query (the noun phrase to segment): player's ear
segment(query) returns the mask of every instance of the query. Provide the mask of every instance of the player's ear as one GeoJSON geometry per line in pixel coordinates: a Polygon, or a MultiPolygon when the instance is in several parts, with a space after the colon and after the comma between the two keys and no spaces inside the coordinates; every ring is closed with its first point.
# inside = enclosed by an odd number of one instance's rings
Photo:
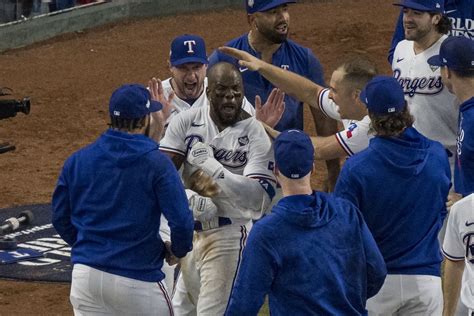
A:
{"type": "Polygon", "coordinates": [[[359,99],[359,98],[361,91],[360,89],[355,89],[353,92],[353,98],[358,99],[359,99]]]}
{"type": "Polygon", "coordinates": [[[256,26],[255,25],[255,14],[247,14],[247,18],[248,24],[252,27],[256,26]]]}
{"type": "Polygon", "coordinates": [[[441,14],[434,14],[432,17],[432,21],[433,25],[438,25],[440,23],[442,16],[441,14]]]}

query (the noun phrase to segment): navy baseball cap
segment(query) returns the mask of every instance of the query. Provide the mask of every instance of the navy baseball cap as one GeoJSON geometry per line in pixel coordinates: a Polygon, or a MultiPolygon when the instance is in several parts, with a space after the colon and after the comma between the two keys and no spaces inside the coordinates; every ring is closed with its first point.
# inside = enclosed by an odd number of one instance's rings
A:
{"type": "Polygon", "coordinates": [[[404,109],[405,105],[404,93],[403,89],[399,83],[394,77],[386,76],[376,76],[369,82],[360,94],[360,99],[367,107],[369,111],[378,114],[388,114],[400,112],[404,109]]]}
{"type": "Polygon", "coordinates": [[[393,5],[398,6],[402,6],[402,7],[425,12],[436,12],[443,13],[444,11],[444,0],[402,0],[398,3],[394,3],[393,5]]]}
{"type": "Polygon", "coordinates": [[[170,62],[172,66],[178,66],[187,63],[191,63],[195,62],[197,63],[208,64],[208,58],[206,52],[206,48],[205,44],[204,39],[196,35],[192,35],[186,34],[177,37],[173,40],[171,44],[170,55],[170,62]]]}
{"type": "Polygon", "coordinates": [[[429,64],[435,66],[446,66],[451,69],[460,71],[469,70],[474,70],[474,41],[470,39],[463,37],[457,37],[453,36],[449,37],[441,44],[439,54],[431,57],[427,60],[429,64]]]}
{"type": "Polygon", "coordinates": [[[293,1],[289,0],[246,0],[246,9],[248,14],[252,14],[256,12],[263,12],[282,5],[290,3],[296,3],[296,1],[294,0],[293,1]]]}
{"type": "Polygon", "coordinates": [[[275,162],[278,169],[282,174],[288,178],[295,179],[299,179],[310,173],[313,167],[314,159],[314,148],[310,138],[307,134],[302,131],[293,129],[282,132],[274,141],[274,148],[275,162]]]}
{"type": "Polygon", "coordinates": [[[138,119],[143,117],[152,112],[158,111],[162,109],[162,104],[159,102],[151,100],[151,94],[144,86],[137,84],[128,84],[120,87],[114,91],[110,99],[109,106],[109,111],[111,116],[127,119],[138,119]]]}

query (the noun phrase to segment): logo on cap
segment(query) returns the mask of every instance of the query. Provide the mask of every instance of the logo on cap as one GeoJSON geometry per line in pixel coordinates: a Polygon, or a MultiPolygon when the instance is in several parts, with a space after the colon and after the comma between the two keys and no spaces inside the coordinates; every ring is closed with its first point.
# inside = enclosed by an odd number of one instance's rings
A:
{"type": "Polygon", "coordinates": [[[253,7],[254,3],[254,0],[248,0],[248,5],[249,7],[253,7]]]}
{"type": "Polygon", "coordinates": [[[441,8],[440,4],[438,3],[436,3],[436,8],[441,8]]]}
{"type": "Polygon", "coordinates": [[[193,46],[194,45],[196,45],[196,42],[193,40],[186,40],[188,41],[184,41],[184,43],[185,47],[186,45],[188,46],[188,50],[187,53],[192,54],[194,53],[193,46]]]}

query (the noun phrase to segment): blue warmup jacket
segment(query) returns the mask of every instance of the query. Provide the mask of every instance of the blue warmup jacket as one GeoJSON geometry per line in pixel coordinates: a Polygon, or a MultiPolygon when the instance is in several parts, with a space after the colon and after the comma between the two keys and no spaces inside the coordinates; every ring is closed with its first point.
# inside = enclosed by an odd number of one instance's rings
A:
{"type": "Polygon", "coordinates": [[[161,271],[165,250],[159,232],[161,213],[167,218],[171,231],[172,250],[176,256],[182,257],[192,249],[193,219],[187,201],[185,192],[176,169],[170,159],[158,150],[159,144],[144,135],[135,135],[108,130],[93,143],[73,154],[65,163],[53,195],[52,204],[52,223],[59,234],[72,248],[71,260],[73,264],[81,263],[106,272],[143,281],[157,282],[163,279],[164,275],[161,271]]]}
{"type": "MultiPolygon", "coordinates": [[[[474,40],[474,0],[445,0],[445,14],[450,20],[452,24],[452,29],[448,34],[452,36],[464,36],[474,40]]],[[[399,16],[394,34],[392,40],[388,58],[390,64],[392,64],[393,56],[396,47],[399,42],[405,39],[403,23],[403,9],[399,16]]]]}
{"type": "Polygon", "coordinates": [[[442,259],[437,236],[447,212],[445,205],[450,186],[450,167],[445,149],[440,143],[430,140],[419,133],[413,128],[407,128],[400,137],[376,137],[371,140],[368,148],[347,160],[336,183],[335,194],[349,200],[359,208],[384,257],[389,274],[426,275],[440,276],[440,264],[442,259]]]}
{"type": "MultiPolygon", "coordinates": [[[[297,44],[290,40],[286,40],[273,55],[272,64],[296,73],[324,87],[323,71],[319,61],[314,55],[310,49],[297,44]]],[[[245,93],[246,97],[250,103],[255,104],[255,98],[258,94],[262,99],[262,102],[265,103],[274,86],[266,79],[257,72],[251,71],[245,68],[239,67],[237,60],[216,50],[212,54],[209,59],[209,67],[219,62],[223,61],[231,63],[237,66],[241,72],[243,78],[245,93]]],[[[281,119],[275,127],[276,130],[281,131],[292,129],[296,129],[303,130],[303,103],[294,98],[286,95],[284,100],[286,105],[285,110],[281,119]]],[[[261,59],[261,54],[253,50],[248,41],[248,34],[245,34],[229,42],[225,46],[233,47],[247,52],[261,59]]]]}
{"type": "Polygon", "coordinates": [[[474,192],[474,97],[473,97],[460,105],[459,127],[457,143],[456,161],[454,175],[454,187],[456,192],[466,196],[474,192]]]}
{"type": "Polygon", "coordinates": [[[227,310],[225,315],[256,315],[264,301],[264,296],[269,294],[270,315],[366,315],[366,299],[376,294],[383,284],[387,271],[381,254],[359,211],[352,203],[321,192],[313,192],[313,195],[295,195],[282,198],[272,210],[272,213],[256,223],[250,232],[240,268],[227,310]]]}

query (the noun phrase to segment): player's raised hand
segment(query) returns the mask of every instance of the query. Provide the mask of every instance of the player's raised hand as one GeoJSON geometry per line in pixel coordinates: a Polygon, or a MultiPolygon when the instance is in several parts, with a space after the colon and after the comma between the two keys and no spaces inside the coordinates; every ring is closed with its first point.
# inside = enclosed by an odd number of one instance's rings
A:
{"type": "Polygon", "coordinates": [[[239,65],[243,67],[245,67],[252,71],[258,71],[264,62],[261,60],[252,55],[247,52],[233,48],[229,47],[219,47],[218,49],[222,52],[239,60],[239,65]]]}
{"type": "Polygon", "coordinates": [[[281,89],[274,88],[268,97],[267,101],[263,106],[262,104],[260,96],[257,95],[255,100],[256,118],[260,121],[265,123],[272,128],[277,125],[281,118],[284,112],[285,108],[284,97],[285,99],[285,93],[280,90],[281,89]]]}
{"type": "Polygon", "coordinates": [[[148,82],[148,87],[151,94],[151,99],[160,102],[163,106],[161,111],[165,122],[169,117],[173,109],[175,108],[172,102],[175,95],[172,91],[166,99],[165,95],[161,80],[154,77],[148,82]]]}

